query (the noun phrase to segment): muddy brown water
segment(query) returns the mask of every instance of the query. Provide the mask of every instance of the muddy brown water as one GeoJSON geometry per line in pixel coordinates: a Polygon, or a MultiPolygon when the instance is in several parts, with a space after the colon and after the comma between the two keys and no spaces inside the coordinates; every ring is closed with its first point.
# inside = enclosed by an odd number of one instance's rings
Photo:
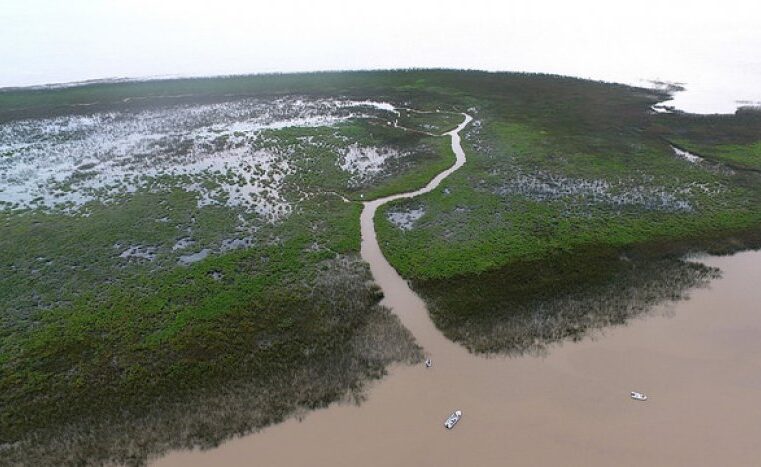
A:
{"type": "Polygon", "coordinates": [[[723,271],[723,277],[712,282],[710,287],[691,291],[691,299],[657,307],[644,318],[607,330],[581,342],[554,346],[547,356],[511,358],[476,356],[442,336],[429,319],[424,303],[386,261],[377,244],[372,219],[378,206],[392,199],[412,196],[434,188],[439,181],[465,163],[457,132],[468,123],[469,119],[451,133],[458,163],[418,192],[366,203],[362,218],[362,255],[385,294],[384,304],[392,308],[434,361],[432,368],[395,365],[387,377],[373,385],[362,405],[337,404],[225,443],[216,449],[173,452],[155,462],[156,466],[466,466],[724,466],[761,466],[761,270],[761,252],[747,252],[728,257],[705,257],[700,260],[723,271]],[[463,411],[462,421],[450,432],[442,426],[446,416],[457,408],[463,411]],[[630,400],[629,391],[643,391],[650,397],[646,403],[630,400]]]}

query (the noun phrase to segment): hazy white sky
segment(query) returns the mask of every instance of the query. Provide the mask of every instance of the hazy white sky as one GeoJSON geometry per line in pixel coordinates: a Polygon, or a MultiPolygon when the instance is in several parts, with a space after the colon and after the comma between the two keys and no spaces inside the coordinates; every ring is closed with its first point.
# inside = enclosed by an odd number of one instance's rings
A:
{"type": "Polygon", "coordinates": [[[719,2],[695,1],[524,1],[444,0],[328,1],[139,0],[0,0],[0,87],[74,81],[97,78],[229,74],[275,71],[417,67],[447,67],[548,72],[634,83],[644,78],[686,82],[690,90],[680,101],[681,106],[706,111],[731,111],[737,99],[761,101],[761,2],[729,0],[719,2]]]}

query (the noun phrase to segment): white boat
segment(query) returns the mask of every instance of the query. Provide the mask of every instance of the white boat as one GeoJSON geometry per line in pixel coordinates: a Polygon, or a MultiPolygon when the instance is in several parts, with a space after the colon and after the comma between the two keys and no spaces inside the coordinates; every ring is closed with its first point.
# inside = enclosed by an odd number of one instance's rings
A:
{"type": "Polygon", "coordinates": [[[430,358],[425,360],[425,365],[427,368],[431,368],[432,366],[432,361],[430,358]]]}
{"type": "Polygon", "coordinates": [[[644,393],[636,392],[631,392],[630,395],[631,398],[635,400],[641,401],[645,401],[648,399],[646,395],[644,393]]]}
{"type": "Polygon", "coordinates": [[[462,413],[460,410],[456,410],[448,417],[444,424],[444,426],[448,429],[452,429],[462,417],[462,413]]]}

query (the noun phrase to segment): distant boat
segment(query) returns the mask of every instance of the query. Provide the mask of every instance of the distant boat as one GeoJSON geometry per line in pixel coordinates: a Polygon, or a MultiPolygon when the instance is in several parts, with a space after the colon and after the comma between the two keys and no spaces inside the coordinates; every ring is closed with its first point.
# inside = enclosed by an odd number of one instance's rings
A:
{"type": "Polygon", "coordinates": [[[432,360],[430,358],[425,360],[425,366],[428,368],[432,367],[432,360]]]}
{"type": "Polygon", "coordinates": [[[462,413],[460,410],[456,410],[448,417],[444,424],[444,426],[448,429],[452,429],[458,422],[461,418],[462,417],[462,413]]]}
{"type": "Polygon", "coordinates": [[[631,398],[635,400],[641,401],[645,401],[648,399],[646,395],[644,393],[636,392],[631,392],[630,395],[631,398]]]}

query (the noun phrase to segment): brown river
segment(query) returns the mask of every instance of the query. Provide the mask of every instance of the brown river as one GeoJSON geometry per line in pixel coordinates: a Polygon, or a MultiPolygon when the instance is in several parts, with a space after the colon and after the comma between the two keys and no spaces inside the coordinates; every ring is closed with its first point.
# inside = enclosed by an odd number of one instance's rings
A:
{"type": "Polygon", "coordinates": [[[711,282],[710,287],[691,290],[690,299],[657,307],[644,318],[633,320],[628,325],[609,328],[592,338],[552,347],[546,357],[477,357],[444,337],[431,322],[424,303],[381,255],[372,222],[377,207],[389,201],[430,191],[465,162],[458,132],[471,121],[467,115],[464,122],[450,133],[457,163],[420,190],[366,203],[361,218],[363,258],[370,264],[373,276],[385,293],[384,304],[395,312],[432,359],[433,367],[398,365],[390,368],[389,375],[369,388],[366,401],[360,405],[338,404],[230,441],[211,451],[178,451],[156,461],[156,466],[661,466],[761,466],[761,252],[747,252],[728,257],[703,257],[700,261],[720,268],[724,276],[711,282]],[[455,409],[463,410],[463,419],[450,431],[443,427],[444,420],[455,409]],[[629,391],[642,391],[650,397],[645,403],[631,400],[629,391]]]}

